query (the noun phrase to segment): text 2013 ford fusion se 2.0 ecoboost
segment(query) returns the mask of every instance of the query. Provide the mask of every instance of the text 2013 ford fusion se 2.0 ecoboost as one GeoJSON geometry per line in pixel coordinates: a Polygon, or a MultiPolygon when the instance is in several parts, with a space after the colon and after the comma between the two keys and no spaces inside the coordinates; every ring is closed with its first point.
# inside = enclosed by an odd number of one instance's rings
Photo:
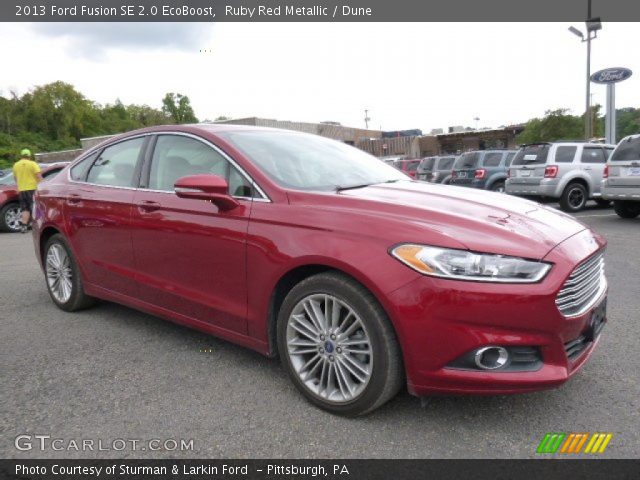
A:
{"type": "Polygon", "coordinates": [[[354,415],[370,412],[392,398],[405,383],[414,395],[519,393],[554,387],[566,381],[590,356],[606,318],[607,283],[604,274],[604,239],[568,215],[535,203],[490,192],[418,182],[356,148],[317,136],[281,130],[224,125],[190,125],[147,128],[115,137],[89,151],[38,190],[35,204],[34,243],[52,300],[66,312],[88,307],[95,298],[121,303],[209,333],[269,355],[279,355],[294,384],[313,404],[335,413],[354,415]]]}

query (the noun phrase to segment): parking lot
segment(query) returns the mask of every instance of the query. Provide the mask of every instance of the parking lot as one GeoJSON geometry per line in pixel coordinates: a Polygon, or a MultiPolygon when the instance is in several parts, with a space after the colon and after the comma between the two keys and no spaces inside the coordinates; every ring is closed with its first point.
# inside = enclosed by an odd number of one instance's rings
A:
{"type": "Polygon", "coordinates": [[[2,358],[0,398],[1,455],[6,458],[112,458],[116,457],[143,458],[193,457],[198,458],[440,458],[535,457],[536,446],[547,432],[611,432],[614,436],[603,456],[633,458],[640,456],[640,391],[639,374],[640,266],[638,250],[639,220],[622,220],[609,209],[592,207],[575,215],[608,238],[609,322],[589,363],[571,380],[560,389],[524,395],[496,397],[435,397],[425,404],[405,392],[369,416],[352,420],[336,417],[311,406],[298,393],[277,361],[206,335],[115,304],[102,303],[91,310],[70,314],[57,309],[50,300],[28,235],[0,234],[0,351],[2,358]],[[20,434],[47,435],[67,441],[89,439],[111,445],[114,439],[193,439],[192,451],[111,450],[77,451],[73,448],[19,451],[13,441],[20,434]]]}

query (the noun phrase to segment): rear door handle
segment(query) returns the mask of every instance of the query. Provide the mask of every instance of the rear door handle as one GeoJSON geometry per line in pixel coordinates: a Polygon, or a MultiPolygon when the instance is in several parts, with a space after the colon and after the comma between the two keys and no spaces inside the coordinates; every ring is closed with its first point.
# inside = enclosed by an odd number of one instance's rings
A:
{"type": "Polygon", "coordinates": [[[146,213],[154,211],[160,209],[161,207],[160,203],[153,201],[142,201],[138,206],[138,208],[141,212],[146,213]]]}

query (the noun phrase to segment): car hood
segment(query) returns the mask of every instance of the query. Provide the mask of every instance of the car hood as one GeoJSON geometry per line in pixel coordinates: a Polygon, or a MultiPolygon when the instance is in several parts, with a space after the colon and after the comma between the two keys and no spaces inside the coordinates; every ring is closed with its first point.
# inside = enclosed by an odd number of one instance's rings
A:
{"type": "Polygon", "coordinates": [[[436,233],[438,238],[447,238],[451,240],[450,247],[457,244],[469,250],[538,259],[544,258],[547,253],[564,240],[588,228],[568,215],[537,203],[504,194],[447,185],[404,182],[376,185],[358,189],[346,190],[333,196],[348,201],[357,201],[359,210],[374,210],[378,218],[383,216],[398,217],[418,227],[417,238],[403,238],[398,241],[417,242],[429,237],[421,234],[426,229],[436,233]]]}

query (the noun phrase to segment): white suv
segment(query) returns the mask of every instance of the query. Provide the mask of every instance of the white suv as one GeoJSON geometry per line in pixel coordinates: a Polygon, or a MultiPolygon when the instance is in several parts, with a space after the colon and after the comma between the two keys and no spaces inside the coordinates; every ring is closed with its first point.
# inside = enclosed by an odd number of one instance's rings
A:
{"type": "Polygon", "coordinates": [[[626,137],[620,142],[609,159],[605,170],[602,185],[602,197],[606,200],[613,200],[616,213],[623,218],[634,218],[640,215],[640,134],[626,137]]]}
{"type": "Polygon", "coordinates": [[[607,158],[614,149],[614,145],[594,143],[568,142],[554,142],[523,145],[512,161],[505,186],[506,193],[525,196],[535,196],[543,198],[558,199],[563,210],[570,212],[576,212],[584,208],[587,200],[593,199],[602,204],[609,204],[601,196],[601,182],[607,158]]]}

